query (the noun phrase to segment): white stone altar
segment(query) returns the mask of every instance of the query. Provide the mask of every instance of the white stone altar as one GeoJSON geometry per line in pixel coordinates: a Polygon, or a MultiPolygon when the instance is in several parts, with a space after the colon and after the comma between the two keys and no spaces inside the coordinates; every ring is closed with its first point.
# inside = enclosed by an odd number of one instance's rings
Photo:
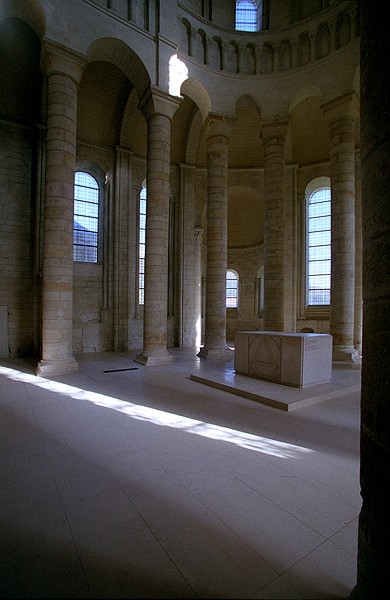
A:
{"type": "Polygon", "coordinates": [[[234,369],[237,373],[290,386],[301,388],[316,384],[330,382],[332,373],[332,336],[327,334],[305,333],[293,333],[262,331],[244,331],[235,333],[234,369]]]}

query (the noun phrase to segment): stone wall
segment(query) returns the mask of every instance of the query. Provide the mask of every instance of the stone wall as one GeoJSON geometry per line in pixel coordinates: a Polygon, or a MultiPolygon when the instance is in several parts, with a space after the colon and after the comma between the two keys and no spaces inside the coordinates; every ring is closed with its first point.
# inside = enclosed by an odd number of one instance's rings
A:
{"type": "Polygon", "coordinates": [[[33,134],[30,128],[0,120],[0,137],[2,141],[0,145],[0,234],[0,306],[8,306],[8,344],[10,355],[14,356],[31,354],[34,350],[34,335],[37,324],[36,301],[36,293],[39,279],[35,264],[35,200],[32,189],[32,180],[35,180],[34,165],[32,161],[32,153],[34,142],[33,134]]]}

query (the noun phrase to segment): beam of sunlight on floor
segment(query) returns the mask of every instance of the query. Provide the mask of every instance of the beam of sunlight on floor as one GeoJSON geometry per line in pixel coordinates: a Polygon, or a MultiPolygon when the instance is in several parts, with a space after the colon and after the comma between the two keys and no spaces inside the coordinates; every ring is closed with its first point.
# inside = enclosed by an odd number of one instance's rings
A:
{"type": "Polygon", "coordinates": [[[301,453],[308,453],[312,450],[295,445],[232,429],[227,428],[193,419],[184,416],[163,411],[121,400],[113,397],[61,383],[27,374],[4,366],[0,366],[0,374],[8,378],[22,383],[29,384],[78,400],[91,402],[98,406],[115,410],[135,419],[146,421],[156,425],[170,427],[185,430],[186,432],[206,437],[212,439],[232,443],[243,448],[272,455],[281,458],[298,458],[301,453]]]}

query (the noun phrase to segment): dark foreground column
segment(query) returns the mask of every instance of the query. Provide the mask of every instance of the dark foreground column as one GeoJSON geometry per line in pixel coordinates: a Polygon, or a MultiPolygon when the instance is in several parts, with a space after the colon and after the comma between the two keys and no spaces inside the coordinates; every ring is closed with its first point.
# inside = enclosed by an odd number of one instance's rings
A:
{"type": "Polygon", "coordinates": [[[360,600],[371,600],[384,598],[389,590],[390,544],[389,540],[390,522],[390,295],[390,99],[390,79],[385,75],[390,51],[390,39],[382,1],[377,0],[361,0],[360,5],[361,41],[361,128],[363,259],[363,333],[362,356],[361,427],[361,464],[360,473],[362,505],[359,521],[357,583],[351,597],[360,600]]]}

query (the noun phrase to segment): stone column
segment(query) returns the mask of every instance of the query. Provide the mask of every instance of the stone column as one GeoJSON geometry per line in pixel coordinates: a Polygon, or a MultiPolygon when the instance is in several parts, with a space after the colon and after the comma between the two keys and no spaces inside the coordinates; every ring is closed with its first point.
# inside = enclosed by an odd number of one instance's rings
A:
{"type": "Polygon", "coordinates": [[[180,296],[179,303],[181,308],[180,315],[180,337],[179,344],[184,347],[200,347],[201,291],[201,230],[198,236],[195,227],[195,219],[196,169],[194,165],[184,165],[180,165],[180,187],[181,191],[180,212],[180,229],[179,233],[180,253],[180,286],[179,290],[180,296]]]}
{"type": "Polygon", "coordinates": [[[288,125],[288,119],[284,117],[269,119],[264,119],[262,129],[262,135],[264,147],[264,314],[263,326],[265,331],[285,331],[284,298],[285,273],[284,268],[285,251],[284,222],[285,183],[284,178],[285,156],[285,143],[288,125]]]}
{"type": "Polygon", "coordinates": [[[164,364],[175,362],[173,358],[167,349],[168,270],[169,230],[170,166],[170,145],[171,119],[180,102],[161,92],[154,91],[141,108],[147,119],[147,205],[146,228],[145,267],[145,295],[144,302],[143,351],[136,357],[135,361],[148,366],[164,364]]]}
{"type": "Polygon", "coordinates": [[[362,225],[361,202],[361,196],[360,192],[361,188],[360,163],[360,151],[355,152],[355,173],[356,189],[355,204],[356,208],[355,213],[355,294],[354,321],[354,345],[360,357],[362,350],[362,318],[363,314],[362,297],[362,225]]]}
{"type": "Polygon", "coordinates": [[[205,327],[205,343],[197,355],[203,358],[225,358],[230,357],[230,352],[226,343],[226,281],[227,259],[227,216],[228,154],[229,135],[233,124],[231,119],[211,117],[207,125],[207,246],[206,269],[206,304],[205,327]]]}
{"type": "Polygon", "coordinates": [[[194,260],[195,260],[194,267],[194,276],[195,286],[194,301],[195,323],[195,346],[199,349],[201,344],[202,330],[201,316],[202,312],[202,249],[203,229],[199,227],[194,228],[195,245],[194,260]]]}
{"type": "Polygon", "coordinates": [[[330,129],[331,201],[331,285],[330,332],[333,338],[333,360],[345,362],[359,362],[359,355],[354,345],[355,270],[355,130],[358,107],[356,95],[351,93],[321,106],[328,120],[330,129]]]}
{"type": "Polygon", "coordinates": [[[83,63],[78,57],[72,56],[54,47],[46,47],[44,59],[44,67],[47,78],[47,139],[44,220],[43,265],[42,282],[42,339],[41,358],[36,369],[36,374],[47,377],[79,370],[73,355],[73,233],[74,209],[74,176],[76,156],[76,135],[77,89],[83,70],[83,63]]]}
{"type": "Polygon", "coordinates": [[[389,502],[390,476],[390,305],[390,208],[389,201],[390,179],[390,120],[390,82],[385,73],[387,61],[390,51],[390,40],[382,3],[378,0],[359,2],[361,39],[360,69],[362,217],[363,235],[363,340],[361,406],[360,477],[362,504],[359,520],[358,539],[357,584],[351,596],[355,600],[370,600],[384,597],[389,586],[390,547],[389,542],[390,519],[389,502]]]}
{"type": "Polygon", "coordinates": [[[128,297],[129,293],[129,222],[129,209],[131,201],[131,169],[132,153],[118,146],[115,152],[115,176],[113,217],[114,221],[113,225],[114,229],[113,246],[114,257],[113,268],[113,301],[112,305],[114,338],[114,351],[127,351],[128,345],[129,307],[128,297]]]}

